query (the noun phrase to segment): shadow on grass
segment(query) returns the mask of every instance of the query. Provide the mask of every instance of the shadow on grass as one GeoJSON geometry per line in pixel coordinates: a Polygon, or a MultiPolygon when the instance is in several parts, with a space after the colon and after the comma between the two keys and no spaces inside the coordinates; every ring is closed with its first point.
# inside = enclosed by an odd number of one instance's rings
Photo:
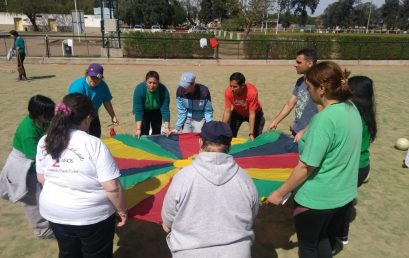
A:
{"type": "Polygon", "coordinates": [[[298,243],[291,240],[292,237],[295,233],[292,214],[293,208],[292,201],[288,201],[286,205],[282,206],[266,205],[260,207],[259,212],[254,224],[254,228],[256,239],[252,249],[252,257],[274,258],[278,257],[276,249],[280,249],[289,250],[297,247],[298,243]]]}
{"type": "MultiPolygon", "coordinates": [[[[252,248],[252,257],[274,258],[278,257],[276,249],[281,249],[288,250],[297,247],[297,242],[292,242],[290,238],[294,235],[295,231],[292,218],[292,205],[289,203],[284,206],[274,206],[270,205],[260,207],[259,213],[255,221],[254,226],[256,240],[252,248]]],[[[114,254],[114,258],[146,257],[153,258],[165,258],[172,257],[166,242],[166,235],[161,226],[157,224],[149,222],[129,220],[127,224],[124,228],[118,228],[116,233],[119,237],[118,248],[114,254]]]]}
{"type": "Polygon", "coordinates": [[[30,80],[37,80],[44,79],[48,79],[56,77],[56,75],[45,75],[43,76],[32,76],[27,79],[30,80]]]}

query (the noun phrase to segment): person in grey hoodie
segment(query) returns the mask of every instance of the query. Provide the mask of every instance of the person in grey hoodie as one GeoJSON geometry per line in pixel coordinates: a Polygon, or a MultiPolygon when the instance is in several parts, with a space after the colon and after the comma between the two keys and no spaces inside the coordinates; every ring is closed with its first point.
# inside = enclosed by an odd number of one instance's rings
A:
{"type": "Polygon", "coordinates": [[[184,168],[174,176],[164,200],[162,211],[163,228],[168,233],[167,242],[173,257],[227,257],[244,258],[251,257],[251,247],[254,240],[253,223],[258,211],[258,196],[256,188],[252,180],[244,170],[240,168],[231,155],[227,154],[230,148],[232,137],[231,127],[222,122],[212,121],[204,124],[199,138],[200,152],[191,165],[184,168]]]}

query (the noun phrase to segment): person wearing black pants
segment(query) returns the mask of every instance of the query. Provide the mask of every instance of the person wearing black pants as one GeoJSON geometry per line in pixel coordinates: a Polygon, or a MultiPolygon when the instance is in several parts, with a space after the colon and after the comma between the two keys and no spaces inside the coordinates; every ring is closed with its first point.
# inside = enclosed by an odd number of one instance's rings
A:
{"type": "MultiPolygon", "coordinates": [[[[249,122],[249,117],[246,117],[242,116],[235,111],[233,110],[231,115],[230,122],[230,126],[234,137],[237,137],[238,132],[243,122],[249,122]]],[[[256,112],[254,126],[253,133],[252,133],[254,137],[255,138],[261,134],[264,127],[265,121],[264,114],[262,110],[256,112]]]]}
{"type": "Polygon", "coordinates": [[[25,72],[24,61],[26,56],[25,47],[25,41],[19,35],[17,31],[13,30],[9,32],[11,36],[14,40],[13,48],[15,52],[17,59],[17,68],[19,75],[19,80],[27,80],[26,71],[25,72]]]}

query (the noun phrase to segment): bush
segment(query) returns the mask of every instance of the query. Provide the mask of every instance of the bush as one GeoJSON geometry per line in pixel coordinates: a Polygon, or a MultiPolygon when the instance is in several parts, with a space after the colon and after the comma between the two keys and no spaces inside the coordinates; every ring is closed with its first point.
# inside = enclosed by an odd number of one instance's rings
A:
{"type": "Polygon", "coordinates": [[[203,48],[200,47],[199,42],[200,38],[206,38],[213,37],[213,34],[193,33],[195,34],[179,33],[153,33],[131,32],[124,35],[124,46],[125,56],[129,57],[146,58],[213,58],[214,51],[210,46],[203,48]]]}
{"type": "Polygon", "coordinates": [[[345,60],[356,59],[364,60],[368,59],[375,60],[386,60],[409,59],[409,49],[408,36],[404,35],[351,35],[329,34],[283,34],[271,36],[271,35],[250,35],[251,40],[243,41],[245,53],[246,57],[250,59],[293,59],[298,51],[303,48],[312,48],[316,49],[319,59],[341,59],[345,60]]]}

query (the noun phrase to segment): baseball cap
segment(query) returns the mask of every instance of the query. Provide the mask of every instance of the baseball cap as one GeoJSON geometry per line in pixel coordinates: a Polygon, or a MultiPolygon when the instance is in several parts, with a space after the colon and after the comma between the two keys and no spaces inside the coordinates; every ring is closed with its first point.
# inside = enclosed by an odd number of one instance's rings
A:
{"type": "Polygon", "coordinates": [[[95,63],[92,64],[91,63],[86,71],[88,73],[86,74],[92,77],[103,78],[103,74],[104,70],[102,66],[102,65],[95,63]]]}
{"type": "Polygon", "coordinates": [[[183,72],[180,80],[178,86],[185,88],[187,88],[192,85],[195,81],[196,77],[192,72],[183,72]]]}
{"type": "Polygon", "coordinates": [[[200,136],[203,139],[210,142],[222,144],[226,145],[230,145],[233,135],[232,137],[232,132],[230,126],[225,123],[218,121],[211,121],[204,124],[201,131],[200,136]]]}

